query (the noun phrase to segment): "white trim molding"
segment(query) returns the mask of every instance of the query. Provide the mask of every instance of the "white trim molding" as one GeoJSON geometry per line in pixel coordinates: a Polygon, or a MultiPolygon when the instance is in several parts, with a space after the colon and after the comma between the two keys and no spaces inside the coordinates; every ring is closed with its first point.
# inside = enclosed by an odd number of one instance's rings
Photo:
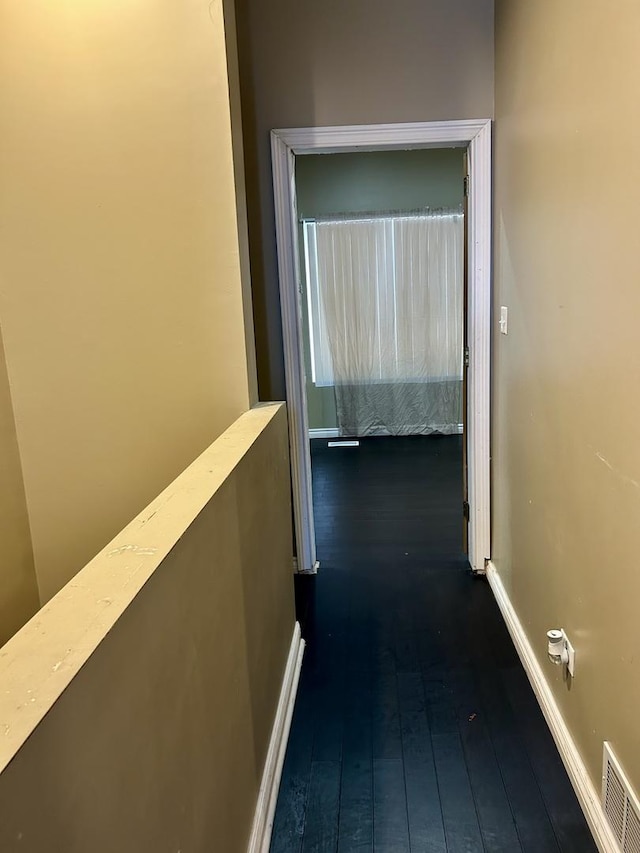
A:
{"type": "Polygon", "coordinates": [[[300,572],[312,571],[316,561],[311,482],[311,469],[304,369],[302,355],[302,336],[299,286],[300,280],[295,182],[295,157],[306,154],[447,147],[467,147],[469,154],[468,292],[467,316],[470,358],[467,395],[468,427],[467,431],[469,502],[469,560],[473,570],[482,573],[490,556],[490,329],[491,305],[491,120],[479,120],[354,126],[278,129],[271,132],[275,214],[291,457],[295,533],[300,572]]]}
{"type": "Polygon", "coordinates": [[[472,569],[481,574],[491,556],[490,545],[490,401],[491,299],[492,179],[491,156],[491,123],[486,121],[469,143],[468,253],[468,290],[467,319],[469,360],[467,390],[467,435],[469,526],[469,556],[472,569]]]}
{"type": "Polygon", "coordinates": [[[339,429],[337,428],[310,428],[308,432],[309,439],[331,439],[338,438],[340,435],[339,429]]]}
{"type": "Polygon", "coordinates": [[[495,598],[555,742],[600,853],[619,853],[620,849],[603,810],[599,791],[593,783],[580,753],[557,704],[552,691],[494,564],[490,561],[487,567],[487,577],[495,598]]]}
{"type": "Polygon", "coordinates": [[[295,154],[348,152],[354,149],[367,151],[456,146],[465,148],[491,121],[486,119],[369,125],[333,126],[278,129],[271,131],[295,154]]]}
{"type": "Polygon", "coordinates": [[[284,675],[279,701],[274,722],[257,802],[253,825],[247,853],[268,853],[269,849],[280,782],[297,690],[305,644],[301,636],[300,625],[296,621],[284,675]]]}
{"type": "Polygon", "coordinates": [[[285,366],[285,375],[291,463],[295,537],[299,572],[312,572],[316,562],[316,550],[313,509],[310,452],[308,441],[308,420],[304,371],[302,363],[302,336],[298,284],[300,279],[297,246],[297,212],[294,170],[294,150],[272,131],[271,137],[276,229],[285,366]]]}

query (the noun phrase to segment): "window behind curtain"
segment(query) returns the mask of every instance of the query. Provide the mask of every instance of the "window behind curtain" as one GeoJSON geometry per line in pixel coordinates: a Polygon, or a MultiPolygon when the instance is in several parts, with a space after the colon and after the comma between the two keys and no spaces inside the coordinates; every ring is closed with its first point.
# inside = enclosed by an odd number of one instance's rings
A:
{"type": "Polygon", "coordinates": [[[462,379],[463,315],[463,215],[457,211],[436,214],[305,221],[304,226],[304,243],[310,330],[312,381],[319,386],[347,384],[410,383],[462,379]]]}

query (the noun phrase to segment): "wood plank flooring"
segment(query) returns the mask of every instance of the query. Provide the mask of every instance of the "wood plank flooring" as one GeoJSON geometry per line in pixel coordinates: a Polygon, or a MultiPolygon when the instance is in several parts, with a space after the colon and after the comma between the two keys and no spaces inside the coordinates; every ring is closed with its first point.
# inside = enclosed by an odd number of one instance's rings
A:
{"type": "Polygon", "coordinates": [[[276,811],[271,853],[520,853],[595,853],[596,849],[560,759],[486,581],[472,576],[461,550],[461,437],[365,438],[359,448],[327,448],[325,441],[312,441],[314,500],[320,569],[318,577],[296,577],[297,608],[307,646],[276,811]]]}

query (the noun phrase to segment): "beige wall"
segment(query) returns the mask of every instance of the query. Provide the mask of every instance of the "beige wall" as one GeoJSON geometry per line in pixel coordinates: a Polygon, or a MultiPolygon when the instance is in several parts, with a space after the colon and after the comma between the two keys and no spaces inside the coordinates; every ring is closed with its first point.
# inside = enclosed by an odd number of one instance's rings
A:
{"type": "MultiPolygon", "coordinates": [[[[460,148],[397,151],[357,152],[326,155],[304,155],[296,159],[296,190],[298,215],[302,218],[313,218],[337,213],[406,212],[426,208],[453,207],[461,206],[463,201],[464,151],[460,148]]],[[[311,378],[310,339],[305,287],[303,287],[303,306],[302,323],[309,427],[313,429],[338,427],[334,387],[316,387],[311,378]]],[[[305,269],[303,234],[300,226],[299,242],[301,271],[305,269]]]]}
{"type": "Polygon", "coordinates": [[[184,851],[192,853],[245,853],[294,626],[287,428],[284,406],[272,405],[246,413],[5,646],[0,664],[3,689],[0,695],[0,849],[18,853],[150,853],[184,851]]]}
{"type": "Polygon", "coordinates": [[[252,274],[260,391],[262,399],[281,399],[285,392],[275,244],[269,130],[280,127],[383,123],[492,117],[493,111],[493,0],[404,0],[400,6],[383,0],[355,0],[318,3],[311,0],[239,0],[239,49],[244,112],[252,274]]]}
{"type": "Polygon", "coordinates": [[[255,405],[259,400],[252,299],[251,294],[251,279],[245,168],[244,163],[244,140],[240,86],[240,76],[237,37],[236,0],[223,0],[224,31],[226,50],[231,137],[234,171],[236,213],[237,217],[239,258],[241,282],[246,356],[247,360],[249,399],[251,406],[255,405]]]}
{"type": "Polygon", "coordinates": [[[227,67],[221,4],[187,0],[116,2],[110,0],[0,1],[2,25],[0,115],[0,312],[41,598],[47,599],[249,405],[252,395],[251,336],[243,317],[251,312],[242,296],[238,233],[243,214],[235,206],[234,178],[241,180],[242,163],[233,164],[227,67]]]}
{"type": "Polygon", "coordinates": [[[628,1],[613,8],[605,2],[499,0],[496,10],[496,304],[509,306],[509,335],[495,338],[494,499],[493,557],[597,787],[600,783],[602,740],[611,740],[636,789],[640,790],[640,730],[636,713],[640,698],[637,533],[640,520],[640,444],[638,440],[640,356],[637,321],[640,316],[640,256],[637,249],[636,187],[639,177],[640,124],[637,103],[639,6],[628,1]],[[545,630],[564,626],[577,649],[576,678],[569,688],[546,659],[545,630]]]}
{"type": "Polygon", "coordinates": [[[1,335],[0,333],[0,579],[0,646],[33,615],[39,605],[38,594],[20,459],[1,335]]]}

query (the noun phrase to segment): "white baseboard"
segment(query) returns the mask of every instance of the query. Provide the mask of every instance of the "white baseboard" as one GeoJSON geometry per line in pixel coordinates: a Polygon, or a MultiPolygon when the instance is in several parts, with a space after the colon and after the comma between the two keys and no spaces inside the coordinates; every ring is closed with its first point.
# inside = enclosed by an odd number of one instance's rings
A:
{"type": "Polygon", "coordinates": [[[277,798],[295,701],[305,644],[301,636],[300,625],[296,621],[284,675],[280,696],[264,769],[247,853],[268,853],[270,844],[277,798]]]}
{"type": "MultiPolygon", "coordinates": [[[[320,428],[312,429],[308,429],[309,439],[329,439],[340,438],[340,430],[337,428],[320,428]]],[[[464,434],[464,428],[463,424],[459,424],[455,434],[464,434]]],[[[374,437],[373,435],[368,437],[374,437]]]]}
{"type": "Polygon", "coordinates": [[[339,437],[340,433],[338,428],[319,428],[313,429],[309,428],[309,439],[331,439],[339,437]]]}
{"type": "Polygon", "coordinates": [[[495,598],[553,737],[600,853],[619,853],[620,848],[606,818],[601,804],[600,793],[592,782],[583,760],[560,711],[548,682],[530,644],[522,625],[515,611],[494,564],[489,560],[486,574],[495,598]]]}

